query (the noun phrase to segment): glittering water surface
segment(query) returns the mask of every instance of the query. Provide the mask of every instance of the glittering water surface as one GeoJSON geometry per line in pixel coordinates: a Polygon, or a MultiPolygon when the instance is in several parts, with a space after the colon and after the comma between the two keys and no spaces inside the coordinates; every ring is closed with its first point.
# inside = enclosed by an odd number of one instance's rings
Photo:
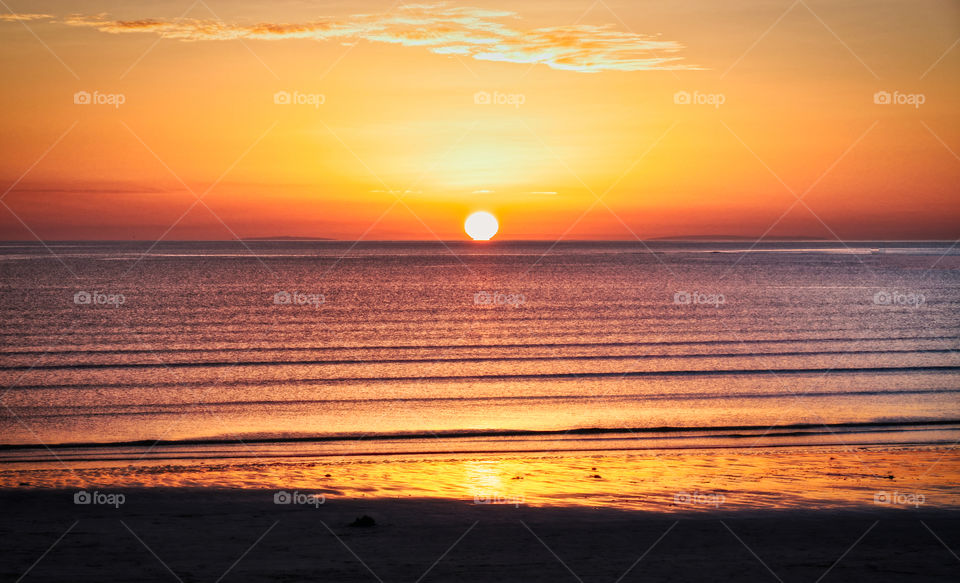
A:
{"type": "Polygon", "coordinates": [[[493,452],[673,450],[679,448],[953,443],[960,435],[960,260],[948,245],[920,243],[774,243],[755,246],[738,243],[374,243],[257,241],[246,243],[64,243],[50,246],[6,243],[0,246],[3,408],[0,412],[0,460],[18,467],[53,461],[48,446],[64,460],[158,460],[493,452]]]}

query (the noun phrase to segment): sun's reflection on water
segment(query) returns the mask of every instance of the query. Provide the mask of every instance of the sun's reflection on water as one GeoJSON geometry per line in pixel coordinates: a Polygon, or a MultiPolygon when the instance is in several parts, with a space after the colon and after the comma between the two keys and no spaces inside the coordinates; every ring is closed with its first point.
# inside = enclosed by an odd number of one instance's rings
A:
{"type": "Polygon", "coordinates": [[[184,463],[174,466],[154,463],[134,465],[88,462],[70,471],[59,468],[10,470],[0,471],[0,488],[84,488],[193,487],[277,489],[324,492],[328,498],[402,498],[429,497],[462,500],[466,502],[534,505],[589,505],[665,512],[782,508],[842,508],[873,507],[878,504],[935,507],[960,507],[960,454],[944,448],[923,448],[796,451],[791,450],[609,455],[551,455],[543,456],[489,455],[482,457],[425,456],[414,459],[397,457],[243,461],[220,463],[184,463]]]}

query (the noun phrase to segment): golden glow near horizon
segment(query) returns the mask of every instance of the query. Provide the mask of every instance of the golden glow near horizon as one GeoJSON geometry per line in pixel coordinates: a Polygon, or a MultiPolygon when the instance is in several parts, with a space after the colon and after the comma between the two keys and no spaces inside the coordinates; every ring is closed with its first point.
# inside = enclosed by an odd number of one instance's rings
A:
{"type": "Polygon", "coordinates": [[[953,106],[960,72],[960,7],[955,2],[891,3],[880,10],[816,1],[793,5],[763,0],[656,2],[506,2],[465,0],[391,7],[392,2],[288,3],[214,0],[194,6],[134,0],[119,4],[10,0],[0,14],[1,133],[0,150],[0,237],[7,239],[232,239],[236,237],[307,236],[347,239],[463,239],[462,218],[482,205],[503,218],[503,239],[625,239],[696,235],[951,239],[960,236],[956,184],[960,183],[960,112],[953,106]]]}

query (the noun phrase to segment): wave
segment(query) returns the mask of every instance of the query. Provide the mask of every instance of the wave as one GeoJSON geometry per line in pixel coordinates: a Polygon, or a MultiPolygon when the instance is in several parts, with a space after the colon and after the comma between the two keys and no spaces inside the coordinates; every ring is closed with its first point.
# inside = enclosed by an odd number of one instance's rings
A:
{"type": "Polygon", "coordinates": [[[560,348],[619,347],[663,346],[693,346],[704,345],[781,343],[842,342],[912,341],[960,341],[960,337],[954,336],[911,336],[875,337],[813,337],[750,339],[651,341],[625,342],[575,342],[551,343],[449,344],[387,345],[357,345],[290,347],[285,346],[267,347],[233,347],[146,349],[127,348],[107,349],[92,348],[33,350],[0,350],[0,355],[34,355],[81,354],[149,354],[215,352],[272,352],[276,351],[291,352],[334,351],[382,351],[464,349],[560,348]]]}
{"type": "Polygon", "coordinates": [[[740,353],[666,354],[526,356],[422,358],[393,359],[265,360],[231,361],[154,362],[150,363],[76,363],[65,364],[0,366],[0,371],[110,369],[226,367],[237,366],[267,366],[361,365],[396,364],[476,363],[485,362],[583,361],[675,359],[710,358],[764,357],[831,356],[885,354],[935,354],[960,353],[960,349],[886,349],[888,350],[806,351],[740,353]]]}
{"type": "Polygon", "coordinates": [[[188,446],[278,444],[372,441],[422,440],[427,439],[512,438],[562,437],[581,438],[630,435],[635,437],[677,434],[696,434],[700,437],[731,438],[751,438],[777,436],[819,435],[844,433],[914,431],[919,430],[960,429],[960,419],[940,420],[886,421],[855,422],[826,424],[802,423],[775,425],[728,425],[695,427],[679,426],[637,427],[600,427],[547,430],[505,430],[501,429],[479,430],[472,429],[381,433],[353,433],[263,437],[186,439],[180,440],[149,439],[111,442],[89,442],[10,444],[0,444],[0,451],[24,450],[41,448],[49,450],[62,449],[85,449],[131,447],[165,447],[188,446]]]}
{"type": "Polygon", "coordinates": [[[428,397],[406,398],[401,397],[358,399],[306,399],[203,401],[193,401],[188,404],[180,403],[158,404],[120,404],[87,406],[69,405],[70,413],[51,412],[51,405],[8,406],[20,418],[26,419],[35,418],[46,419],[53,418],[86,417],[143,416],[174,414],[179,415],[191,408],[208,409],[212,407],[286,406],[297,407],[312,405],[391,403],[425,403],[446,402],[469,403],[501,402],[594,401],[608,402],[635,399],[639,401],[690,401],[740,399],[763,399],[844,397],[916,395],[960,393],[960,388],[836,391],[806,391],[798,395],[780,392],[766,392],[756,393],[742,392],[720,393],[601,394],[579,395],[530,395],[467,397],[428,397]]]}
{"type": "MultiPolygon", "coordinates": [[[[166,337],[171,335],[170,327],[159,325],[151,327],[139,326],[135,330],[103,328],[101,323],[82,326],[72,321],[69,329],[57,334],[58,338],[79,337],[87,339],[91,337],[139,337],[157,336],[166,337]],[[85,327],[93,330],[81,330],[85,327]]],[[[862,328],[795,327],[786,329],[780,328],[750,329],[749,334],[780,334],[862,332],[862,328]]],[[[249,336],[251,326],[257,324],[267,329],[278,324],[276,320],[257,322],[250,320],[243,324],[234,323],[229,327],[217,327],[210,336],[219,340],[232,336],[249,336]]],[[[442,334],[436,331],[421,335],[409,334],[413,340],[444,338],[461,339],[463,326],[477,325],[477,319],[461,322],[441,321],[446,324],[455,325],[456,334],[442,334]]],[[[36,321],[25,322],[17,331],[0,331],[0,337],[15,337],[22,343],[29,338],[49,339],[49,335],[42,331],[34,332],[26,326],[36,324],[36,321]]],[[[363,326],[335,321],[338,332],[361,332],[375,334],[380,338],[384,332],[375,321],[363,326]]],[[[876,340],[900,340],[909,341],[933,339],[943,339],[956,340],[956,329],[944,326],[938,330],[946,331],[953,335],[939,337],[914,335],[909,336],[879,338],[876,340]]],[[[548,332],[553,336],[572,336],[583,335],[584,331],[575,319],[567,319],[568,328],[553,328],[548,332]]],[[[676,332],[676,320],[665,319],[659,322],[659,327],[648,327],[648,332],[663,336],[682,333],[676,332]]],[[[292,316],[284,322],[284,331],[314,330],[317,321],[299,322],[292,316]]],[[[210,323],[191,324],[176,322],[177,331],[203,332],[211,330],[210,323]]],[[[529,324],[541,322],[535,318],[527,322],[515,323],[510,330],[528,332],[529,324]]],[[[885,328],[891,332],[916,330],[915,325],[885,328]]],[[[478,323],[501,327],[505,322],[489,318],[478,323]]],[[[803,342],[818,341],[818,337],[795,337],[792,341],[803,342]]],[[[603,326],[593,329],[592,333],[604,333],[610,322],[606,321],[603,326]]],[[[402,322],[405,326],[420,323],[416,318],[402,322]]],[[[445,344],[438,347],[462,346],[457,344],[445,344]]],[[[343,318],[354,318],[356,314],[345,314],[343,318]]],[[[634,320],[624,319],[624,323],[635,324],[634,320]]],[[[521,332],[512,332],[513,336],[519,336],[521,332]]],[[[62,320],[51,324],[63,325],[62,320]]],[[[862,339],[852,338],[846,340],[857,341],[862,339]]],[[[720,342],[737,342],[733,339],[720,342]]],[[[409,347],[415,345],[409,344],[400,347],[409,347]]],[[[489,344],[480,346],[497,346],[489,344]]]]}
{"type": "MultiPolygon", "coordinates": [[[[324,385],[365,383],[372,384],[398,382],[480,382],[527,381],[614,378],[643,378],[749,376],[805,375],[936,373],[951,373],[960,372],[960,366],[945,365],[939,366],[813,368],[753,369],[727,369],[597,372],[523,374],[371,377],[332,377],[304,378],[216,380],[216,386],[282,386],[298,384],[324,385]]],[[[151,382],[76,384],[34,384],[12,385],[6,391],[65,389],[145,388],[190,388],[213,386],[210,381],[188,381],[179,380],[170,382],[151,382]]]]}

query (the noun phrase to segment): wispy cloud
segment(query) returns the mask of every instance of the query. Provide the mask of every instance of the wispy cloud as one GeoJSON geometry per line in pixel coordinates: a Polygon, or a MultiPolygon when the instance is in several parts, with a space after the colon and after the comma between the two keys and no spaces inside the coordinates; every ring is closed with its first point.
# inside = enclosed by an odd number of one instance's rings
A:
{"type": "Polygon", "coordinates": [[[93,28],[106,33],[153,33],[165,38],[196,42],[241,39],[265,40],[304,39],[350,43],[362,40],[424,48],[436,54],[471,57],[478,60],[547,65],[554,69],[584,72],[684,69],[697,68],[683,63],[678,53],[685,47],[679,43],[652,36],[618,31],[611,25],[599,26],[582,24],[524,30],[519,27],[522,20],[516,12],[436,4],[426,5],[405,5],[388,14],[362,14],[297,23],[266,23],[248,24],[228,23],[216,20],[178,19],[113,20],[104,15],[91,16],[73,15],[63,21],[67,25],[93,28]]]}
{"type": "Polygon", "coordinates": [[[53,16],[48,14],[28,13],[0,13],[0,21],[5,22],[27,21],[44,20],[55,18],[53,16]]]}

